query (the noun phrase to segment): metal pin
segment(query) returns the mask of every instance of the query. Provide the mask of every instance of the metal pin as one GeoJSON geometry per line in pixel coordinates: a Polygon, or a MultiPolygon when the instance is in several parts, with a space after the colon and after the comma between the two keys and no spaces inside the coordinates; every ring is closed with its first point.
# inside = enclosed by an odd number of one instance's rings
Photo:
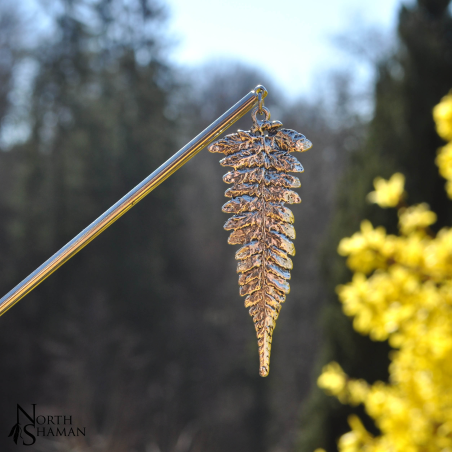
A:
{"type": "Polygon", "coordinates": [[[66,262],[91,241],[100,234],[160,184],[186,163],[202,149],[212,142],[228,128],[249,111],[258,103],[260,98],[265,98],[268,93],[263,85],[259,85],[250,92],[180,150],[158,168],[74,238],[2,298],[0,300],[0,316],[30,292],[44,280],[66,262]]]}

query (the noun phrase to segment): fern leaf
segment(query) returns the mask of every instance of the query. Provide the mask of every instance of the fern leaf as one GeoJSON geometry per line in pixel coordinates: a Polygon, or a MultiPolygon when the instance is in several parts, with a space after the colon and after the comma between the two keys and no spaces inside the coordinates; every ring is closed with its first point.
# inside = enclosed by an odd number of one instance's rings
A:
{"type": "Polygon", "coordinates": [[[209,148],[210,152],[222,153],[226,155],[219,163],[223,166],[228,166],[234,168],[223,177],[224,182],[232,185],[224,195],[232,199],[223,205],[222,210],[233,215],[225,224],[224,229],[232,231],[227,243],[242,246],[234,255],[238,261],[237,270],[239,274],[240,295],[246,296],[245,303],[254,322],[257,336],[260,360],[260,376],[268,376],[273,331],[283,302],[290,289],[288,282],[293,265],[289,255],[295,255],[295,248],[291,240],[295,239],[294,218],[292,212],[283,205],[302,202],[297,193],[291,190],[300,186],[300,180],[288,172],[304,172],[303,168],[299,161],[289,153],[296,151],[303,152],[313,146],[305,136],[290,129],[284,129],[279,121],[262,121],[254,124],[250,131],[239,131],[215,142],[209,148]]]}

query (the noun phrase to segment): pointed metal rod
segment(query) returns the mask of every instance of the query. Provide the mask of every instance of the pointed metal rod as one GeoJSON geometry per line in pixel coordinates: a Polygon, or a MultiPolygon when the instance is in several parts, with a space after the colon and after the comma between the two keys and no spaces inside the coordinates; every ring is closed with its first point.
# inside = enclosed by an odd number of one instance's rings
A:
{"type": "Polygon", "coordinates": [[[229,127],[254,107],[259,101],[259,97],[262,99],[266,97],[268,91],[262,85],[258,85],[250,92],[180,150],[158,168],[86,228],[15,287],[0,300],[0,316],[30,292],[45,279],[71,258],[79,251],[101,233],[165,180],[192,158],[202,149],[213,141],[229,127]]]}

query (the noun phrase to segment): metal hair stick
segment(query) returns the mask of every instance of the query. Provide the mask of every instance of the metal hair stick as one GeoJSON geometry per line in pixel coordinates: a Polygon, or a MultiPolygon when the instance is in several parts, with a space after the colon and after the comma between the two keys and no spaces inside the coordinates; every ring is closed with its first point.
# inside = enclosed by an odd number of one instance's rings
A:
{"type": "Polygon", "coordinates": [[[78,252],[166,179],[170,176],[239,119],[253,108],[258,102],[260,98],[266,98],[267,90],[262,85],[258,85],[250,92],[215,121],[158,168],[145,179],[62,248],[45,262],[0,300],[0,316],[4,313],[78,252]]]}

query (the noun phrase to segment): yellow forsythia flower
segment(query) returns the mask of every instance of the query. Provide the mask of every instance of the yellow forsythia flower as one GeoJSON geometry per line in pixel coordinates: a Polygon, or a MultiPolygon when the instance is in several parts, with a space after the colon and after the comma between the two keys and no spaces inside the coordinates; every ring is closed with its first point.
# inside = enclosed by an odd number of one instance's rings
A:
{"type": "Polygon", "coordinates": [[[335,362],[331,362],[326,366],[323,369],[322,373],[318,379],[318,386],[324,389],[329,393],[333,395],[339,395],[344,389],[346,385],[346,376],[339,364],[335,362]]]}
{"type": "Polygon", "coordinates": [[[437,217],[435,213],[429,210],[428,204],[422,203],[408,208],[399,210],[399,224],[400,232],[404,235],[409,235],[410,233],[420,229],[424,229],[428,227],[436,222],[437,217]]]}
{"type": "Polygon", "coordinates": [[[449,197],[452,198],[452,141],[447,144],[439,149],[437,157],[435,162],[439,168],[440,173],[442,177],[444,177],[447,181],[446,186],[446,190],[449,197]]]}
{"type": "Polygon", "coordinates": [[[350,415],[348,418],[348,422],[352,430],[341,437],[338,444],[339,448],[341,452],[354,452],[363,450],[362,448],[372,437],[367,431],[361,422],[359,418],[355,415],[350,415]]]}
{"type": "Polygon", "coordinates": [[[440,103],[434,107],[433,111],[433,115],[436,125],[438,135],[442,138],[447,141],[452,141],[452,93],[443,97],[440,103]]]}
{"type": "Polygon", "coordinates": [[[396,207],[400,202],[404,194],[404,188],[405,178],[403,174],[399,173],[395,173],[389,180],[385,180],[379,177],[375,178],[374,183],[375,191],[369,193],[367,198],[369,202],[378,204],[379,206],[384,208],[391,207],[396,207]]]}
{"type": "Polygon", "coordinates": [[[380,257],[380,251],[385,246],[386,232],[384,228],[380,227],[374,229],[372,225],[368,220],[364,220],[361,224],[361,231],[356,233],[351,237],[342,239],[338,248],[338,253],[343,256],[348,256],[347,264],[352,270],[368,273],[375,269],[380,267],[384,261],[380,257]]]}
{"type": "Polygon", "coordinates": [[[452,198],[452,93],[443,98],[439,104],[434,108],[433,113],[436,124],[438,134],[445,140],[449,142],[449,143],[439,149],[437,158],[436,159],[436,163],[439,167],[440,173],[447,181],[446,186],[446,190],[449,197],[452,198]]]}

